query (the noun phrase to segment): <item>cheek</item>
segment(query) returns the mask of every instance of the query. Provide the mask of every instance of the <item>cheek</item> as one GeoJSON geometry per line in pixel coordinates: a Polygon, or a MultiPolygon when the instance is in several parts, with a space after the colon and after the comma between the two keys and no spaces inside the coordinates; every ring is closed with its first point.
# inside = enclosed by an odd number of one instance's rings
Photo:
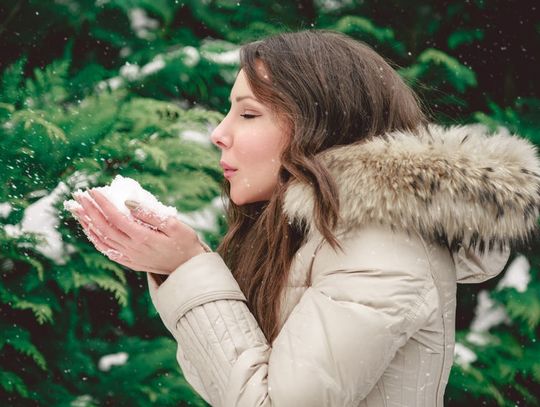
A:
{"type": "Polygon", "coordinates": [[[252,139],[238,146],[239,150],[238,152],[242,157],[242,162],[260,167],[270,167],[279,166],[279,159],[281,151],[281,148],[275,139],[267,139],[267,137],[261,137],[256,140],[252,139]]]}

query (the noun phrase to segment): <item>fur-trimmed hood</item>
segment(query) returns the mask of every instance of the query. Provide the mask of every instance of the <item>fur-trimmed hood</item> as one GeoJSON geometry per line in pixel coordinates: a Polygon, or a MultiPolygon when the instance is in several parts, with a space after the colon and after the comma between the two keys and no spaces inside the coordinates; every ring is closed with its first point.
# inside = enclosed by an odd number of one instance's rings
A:
{"type": "MultiPolygon", "coordinates": [[[[379,223],[408,231],[416,231],[427,238],[444,240],[454,252],[460,245],[477,247],[480,251],[497,246],[521,244],[527,242],[536,231],[540,208],[540,162],[536,147],[525,139],[502,132],[490,134],[483,125],[458,126],[446,128],[436,125],[431,125],[415,134],[408,132],[394,132],[362,142],[330,149],[317,155],[337,182],[341,216],[335,232],[353,229],[369,223],[379,223]]],[[[314,195],[312,187],[295,181],[286,190],[283,211],[294,222],[305,222],[309,234],[316,232],[313,216],[314,195]]]]}

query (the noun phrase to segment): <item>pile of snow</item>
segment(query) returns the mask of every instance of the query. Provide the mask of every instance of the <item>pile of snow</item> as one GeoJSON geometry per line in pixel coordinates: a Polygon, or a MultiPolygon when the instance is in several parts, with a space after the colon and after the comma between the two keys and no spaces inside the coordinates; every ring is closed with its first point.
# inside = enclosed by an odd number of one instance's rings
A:
{"type": "Polygon", "coordinates": [[[199,131],[193,130],[183,130],[179,135],[180,138],[187,141],[192,141],[200,144],[206,146],[210,146],[212,143],[209,134],[206,134],[199,131]]]}
{"type": "Polygon", "coordinates": [[[529,283],[531,278],[530,273],[530,264],[526,257],[522,255],[518,255],[508,267],[502,279],[498,283],[496,289],[499,290],[503,288],[515,288],[518,292],[522,292],[526,291],[528,283],[529,283]]]}
{"type": "Polygon", "coordinates": [[[109,371],[112,366],[119,366],[123,365],[127,362],[128,358],[128,354],[125,352],[118,352],[120,353],[106,355],[100,358],[98,364],[98,368],[102,371],[109,371]]]}
{"type": "Polygon", "coordinates": [[[59,221],[54,205],[60,197],[66,194],[69,190],[68,186],[61,181],[52,192],[28,206],[25,210],[21,223],[16,225],[4,225],[4,229],[8,236],[17,237],[27,232],[40,234],[44,238],[44,242],[37,244],[35,249],[58,264],[66,264],[65,252],[66,248],[63,242],[61,235],[57,230],[59,221]]]}
{"type": "Polygon", "coordinates": [[[126,62],[119,70],[119,76],[112,77],[97,84],[97,87],[100,91],[109,88],[113,90],[117,89],[128,82],[140,80],[147,76],[155,73],[167,66],[164,57],[160,54],[158,54],[149,62],[141,67],[139,65],[126,62]]]}
{"type": "Polygon", "coordinates": [[[494,326],[504,323],[508,324],[511,322],[503,306],[497,303],[491,299],[487,290],[481,290],[478,295],[478,302],[475,311],[475,315],[471,323],[470,330],[473,332],[482,333],[487,332],[494,326]]]}
{"type": "Polygon", "coordinates": [[[474,351],[473,351],[461,343],[457,342],[456,341],[454,351],[454,361],[461,366],[466,368],[472,363],[477,360],[477,356],[474,351]]]}
{"type": "Polygon", "coordinates": [[[6,202],[7,203],[0,203],[0,218],[7,218],[11,212],[12,208],[11,204],[6,202]]]}
{"type": "MultiPolygon", "coordinates": [[[[161,220],[165,220],[168,216],[174,216],[187,225],[196,230],[217,231],[218,227],[218,214],[223,211],[223,204],[220,197],[215,198],[209,206],[200,210],[189,213],[179,213],[175,207],[165,205],[159,201],[155,196],[145,189],[134,179],[117,175],[109,186],[93,188],[101,192],[120,212],[132,217],[131,213],[124,203],[127,200],[135,201],[141,204],[142,210],[151,212],[157,215],[161,220]]],[[[75,209],[82,209],[81,205],[75,200],[66,200],[63,207],[69,211],[75,209]]],[[[82,195],[92,201],[94,200],[87,191],[78,190],[74,192],[74,196],[82,195]]]]}
{"type": "MultiPolygon", "coordinates": [[[[134,179],[117,175],[111,183],[107,186],[94,188],[107,198],[119,211],[129,216],[131,215],[130,209],[126,207],[124,201],[129,200],[138,202],[147,210],[151,211],[156,214],[163,220],[170,216],[176,216],[177,212],[176,208],[164,205],[156,199],[156,197],[146,190],[134,179]]],[[[82,209],[79,203],[74,200],[68,200],[64,202],[64,208],[71,212],[74,209],[82,209]]],[[[74,197],[83,196],[92,201],[94,201],[88,191],[79,190],[74,192],[74,197]]]]}
{"type": "MultiPolygon", "coordinates": [[[[487,290],[481,290],[478,294],[478,301],[474,313],[474,317],[471,323],[469,332],[466,337],[466,341],[471,344],[479,346],[484,346],[495,339],[489,332],[490,329],[503,323],[507,325],[511,325],[511,321],[503,305],[494,301],[487,290]]],[[[525,292],[531,279],[530,272],[530,264],[526,257],[522,255],[518,255],[507,268],[505,273],[494,290],[498,291],[504,288],[513,288],[520,292],[525,292]]],[[[462,367],[467,368],[469,364],[475,361],[477,357],[473,350],[460,343],[456,343],[454,351],[454,361],[462,367]]]]}
{"type": "Polygon", "coordinates": [[[151,32],[159,27],[159,21],[149,17],[144,9],[140,8],[134,8],[129,11],[129,16],[131,27],[132,29],[139,38],[151,40],[156,38],[155,34],[151,32]]]}
{"type": "Polygon", "coordinates": [[[206,59],[217,64],[230,65],[238,65],[240,60],[240,48],[218,53],[206,51],[201,51],[202,56],[206,59]]]}
{"type": "MultiPolygon", "coordinates": [[[[90,184],[95,182],[95,176],[90,176],[76,171],[66,182],[61,182],[49,193],[45,190],[34,191],[33,196],[42,196],[37,201],[28,206],[25,210],[20,224],[7,224],[2,226],[8,236],[15,238],[27,233],[35,233],[43,237],[43,242],[36,245],[35,250],[39,252],[59,265],[65,264],[70,255],[76,250],[72,245],[64,243],[58,230],[59,218],[55,205],[60,199],[68,194],[72,188],[79,188],[73,194],[84,194],[88,199],[92,199],[88,192],[80,189],[86,189],[90,184]]],[[[124,201],[129,199],[141,203],[142,207],[157,214],[162,220],[170,216],[175,216],[181,221],[196,230],[218,232],[218,217],[223,210],[223,204],[220,197],[215,198],[210,205],[200,210],[188,213],[179,213],[174,207],[165,205],[158,201],[154,195],[147,191],[134,179],[117,175],[110,185],[96,188],[122,213],[131,216],[129,209],[125,206],[124,201]]],[[[1,203],[0,208],[0,217],[7,217],[12,209],[10,203],[1,203]]],[[[63,202],[65,209],[70,210],[81,207],[75,200],[67,200],[63,202]]]]}

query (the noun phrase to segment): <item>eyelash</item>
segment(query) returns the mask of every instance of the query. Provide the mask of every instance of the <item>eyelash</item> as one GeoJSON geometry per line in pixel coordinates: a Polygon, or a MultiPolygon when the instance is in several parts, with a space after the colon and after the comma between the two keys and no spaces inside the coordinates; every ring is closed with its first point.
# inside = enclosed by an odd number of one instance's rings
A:
{"type": "Polygon", "coordinates": [[[257,115],[245,114],[241,114],[240,116],[245,118],[246,119],[252,119],[259,116],[257,115]]]}

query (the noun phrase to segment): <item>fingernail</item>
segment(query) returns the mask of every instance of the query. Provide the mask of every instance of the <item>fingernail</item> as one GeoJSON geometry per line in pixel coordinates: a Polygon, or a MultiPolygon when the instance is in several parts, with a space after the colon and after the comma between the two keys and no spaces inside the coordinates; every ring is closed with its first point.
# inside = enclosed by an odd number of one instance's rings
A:
{"type": "Polygon", "coordinates": [[[136,201],[130,200],[125,200],[124,202],[127,207],[134,210],[135,209],[140,205],[140,203],[136,201]]]}

